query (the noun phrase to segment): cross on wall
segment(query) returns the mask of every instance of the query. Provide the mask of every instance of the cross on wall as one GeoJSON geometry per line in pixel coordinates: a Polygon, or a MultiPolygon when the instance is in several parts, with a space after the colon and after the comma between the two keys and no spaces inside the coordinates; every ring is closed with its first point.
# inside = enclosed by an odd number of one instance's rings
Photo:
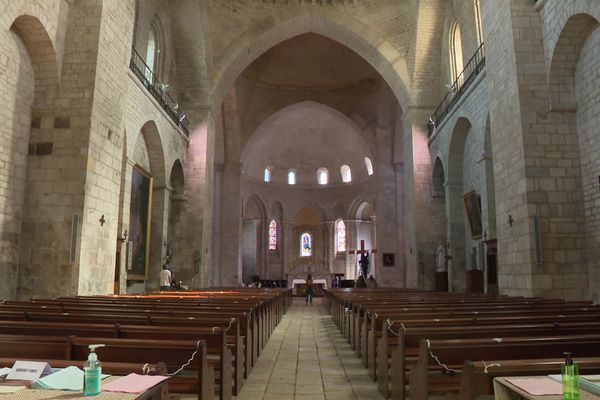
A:
{"type": "Polygon", "coordinates": [[[369,251],[371,253],[375,253],[378,251],[375,249],[370,249],[372,250],[365,249],[365,242],[366,241],[362,240],[360,242],[360,250],[351,250],[350,249],[349,254],[361,254],[359,255],[366,254],[367,257],[369,255],[369,251]]]}

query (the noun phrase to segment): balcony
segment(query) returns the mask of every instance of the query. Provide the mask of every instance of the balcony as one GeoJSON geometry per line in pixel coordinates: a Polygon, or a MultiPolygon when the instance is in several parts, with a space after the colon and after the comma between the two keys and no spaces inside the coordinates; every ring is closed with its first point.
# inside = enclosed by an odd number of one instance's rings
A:
{"type": "Polygon", "coordinates": [[[132,55],[130,64],[130,68],[147,90],[151,94],[181,131],[187,136],[189,136],[189,131],[188,127],[189,123],[184,112],[180,109],[178,104],[167,92],[168,85],[160,82],[154,74],[152,70],[147,66],[144,60],[136,50],[135,48],[132,48],[132,55]]]}
{"type": "MultiPolygon", "coordinates": [[[[430,127],[434,128],[440,125],[451,109],[459,100],[464,94],[485,66],[485,60],[484,45],[483,42],[468,62],[464,69],[451,86],[435,111],[429,122],[430,127]]],[[[429,129],[429,138],[435,130],[436,129],[429,129]]]]}

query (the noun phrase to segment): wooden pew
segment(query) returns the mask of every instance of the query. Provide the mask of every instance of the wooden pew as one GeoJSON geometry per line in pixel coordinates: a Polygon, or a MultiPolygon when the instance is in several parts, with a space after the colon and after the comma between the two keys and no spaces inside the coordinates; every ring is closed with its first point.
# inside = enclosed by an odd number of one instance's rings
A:
{"type": "MultiPolygon", "coordinates": [[[[378,390],[387,398],[391,394],[394,399],[403,399],[406,382],[405,376],[409,369],[416,364],[419,344],[422,339],[456,339],[535,336],[589,334],[600,332],[600,322],[568,323],[562,324],[550,323],[513,324],[507,323],[503,325],[487,325],[432,327],[398,327],[398,331],[394,331],[392,328],[384,330],[377,349],[377,374],[378,390]]],[[[383,322],[386,328],[387,322],[383,322]]]]}
{"type": "MultiPolygon", "coordinates": [[[[209,367],[206,354],[206,344],[205,340],[193,341],[186,341],[98,338],[60,337],[32,336],[24,335],[1,335],[0,340],[0,353],[6,358],[26,358],[48,360],[64,360],[83,364],[89,353],[88,345],[96,343],[103,343],[107,346],[97,350],[99,358],[104,363],[120,362],[157,364],[162,362],[172,371],[184,364],[189,359],[192,352],[197,351],[193,360],[186,369],[197,371],[193,376],[185,373],[173,378],[173,387],[184,393],[196,393],[199,400],[214,399],[214,382],[213,369],[209,367]]],[[[225,370],[220,370],[221,382],[219,389],[219,398],[223,400],[230,400],[232,383],[231,378],[232,368],[227,366],[232,357],[223,345],[225,370]]]]}
{"type": "Polygon", "coordinates": [[[576,335],[533,337],[514,337],[474,339],[426,340],[420,341],[418,361],[415,367],[410,369],[409,382],[409,399],[414,400],[427,400],[429,395],[433,393],[440,394],[457,393],[460,388],[460,376],[462,372],[461,368],[465,361],[470,360],[514,359],[550,357],[559,359],[565,351],[571,351],[577,354],[585,354],[591,356],[600,356],[600,335],[595,335],[576,335]]]}
{"type": "MultiPolygon", "coordinates": [[[[197,319],[193,317],[184,318],[180,317],[156,317],[146,314],[142,316],[122,314],[115,316],[108,314],[89,314],[57,313],[49,311],[44,313],[28,312],[27,319],[40,325],[32,327],[23,324],[19,326],[12,324],[0,320],[0,333],[22,332],[22,326],[30,330],[26,333],[38,332],[48,334],[54,334],[105,337],[130,338],[153,338],[168,337],[172,339],[194,339],[218,327],[225,329],[231,339],[227,342],[231,351],[235,356],[233,391],[235,396],[241,390],[245,368],[244,345],[240,336],[238,320],[234,318],[226,319],[197,319]],[[59,321],[69,321],[69,325],[61,326],[51,325],[59,321]],[[95,320],[108,322],[112,325],[92,324],[95,320]],[[143,325],[147,321],[151,326],[143,325]],[[61,329],[65,330],[61,334],[61,329]],[[136,323],[140,325],[131,325],[136,323]]],[[[207,350],[209,355],[214,354],[220,355],[220,348],[209,346],[207,350]]]]}
{"type": "MultiPolygon", "coordinates": [[[[480,396],[488,396],[493,395],[493,378],[501,376],[524,376],[557,374],[561,374],[561,365],[564,364],[564,357],[560,358],[525,359],[509,360],[465,361],[463,365],[458,398],[465,400],[475,400],[480,396]]],[[[578,364],[580,374],[600,374],[600,357],[575,357],[574,361],[578,364]]]]}

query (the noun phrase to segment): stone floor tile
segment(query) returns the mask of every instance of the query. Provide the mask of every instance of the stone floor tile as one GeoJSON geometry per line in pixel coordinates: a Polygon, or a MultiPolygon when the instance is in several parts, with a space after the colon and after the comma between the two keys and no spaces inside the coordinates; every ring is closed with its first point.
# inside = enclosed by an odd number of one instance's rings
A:
{"type": "Polygon", "coordinates": [[[236,400],[381,400],[382,398],[356,354],[349,346],[318,299],[312,307],[304,306],[301,299],[295,299],[294,303],[273,333],[236,400]]]}

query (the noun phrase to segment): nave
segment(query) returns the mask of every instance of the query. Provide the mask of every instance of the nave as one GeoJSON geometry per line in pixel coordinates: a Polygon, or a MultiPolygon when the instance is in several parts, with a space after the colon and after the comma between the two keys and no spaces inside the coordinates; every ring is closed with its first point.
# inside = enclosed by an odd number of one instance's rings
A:
{"type": "Polygon", "coordinates": [[[325,400],[383,399],[374,382],[370,379],[366,370],[336,327],[331,316],[322,305],[322,299],[316,299],[313,306],[306,306],[303,299],[295,298],[293,303],[273,333],[237,399],[242,400],[287,400],[296,399],[325,400]]]}

